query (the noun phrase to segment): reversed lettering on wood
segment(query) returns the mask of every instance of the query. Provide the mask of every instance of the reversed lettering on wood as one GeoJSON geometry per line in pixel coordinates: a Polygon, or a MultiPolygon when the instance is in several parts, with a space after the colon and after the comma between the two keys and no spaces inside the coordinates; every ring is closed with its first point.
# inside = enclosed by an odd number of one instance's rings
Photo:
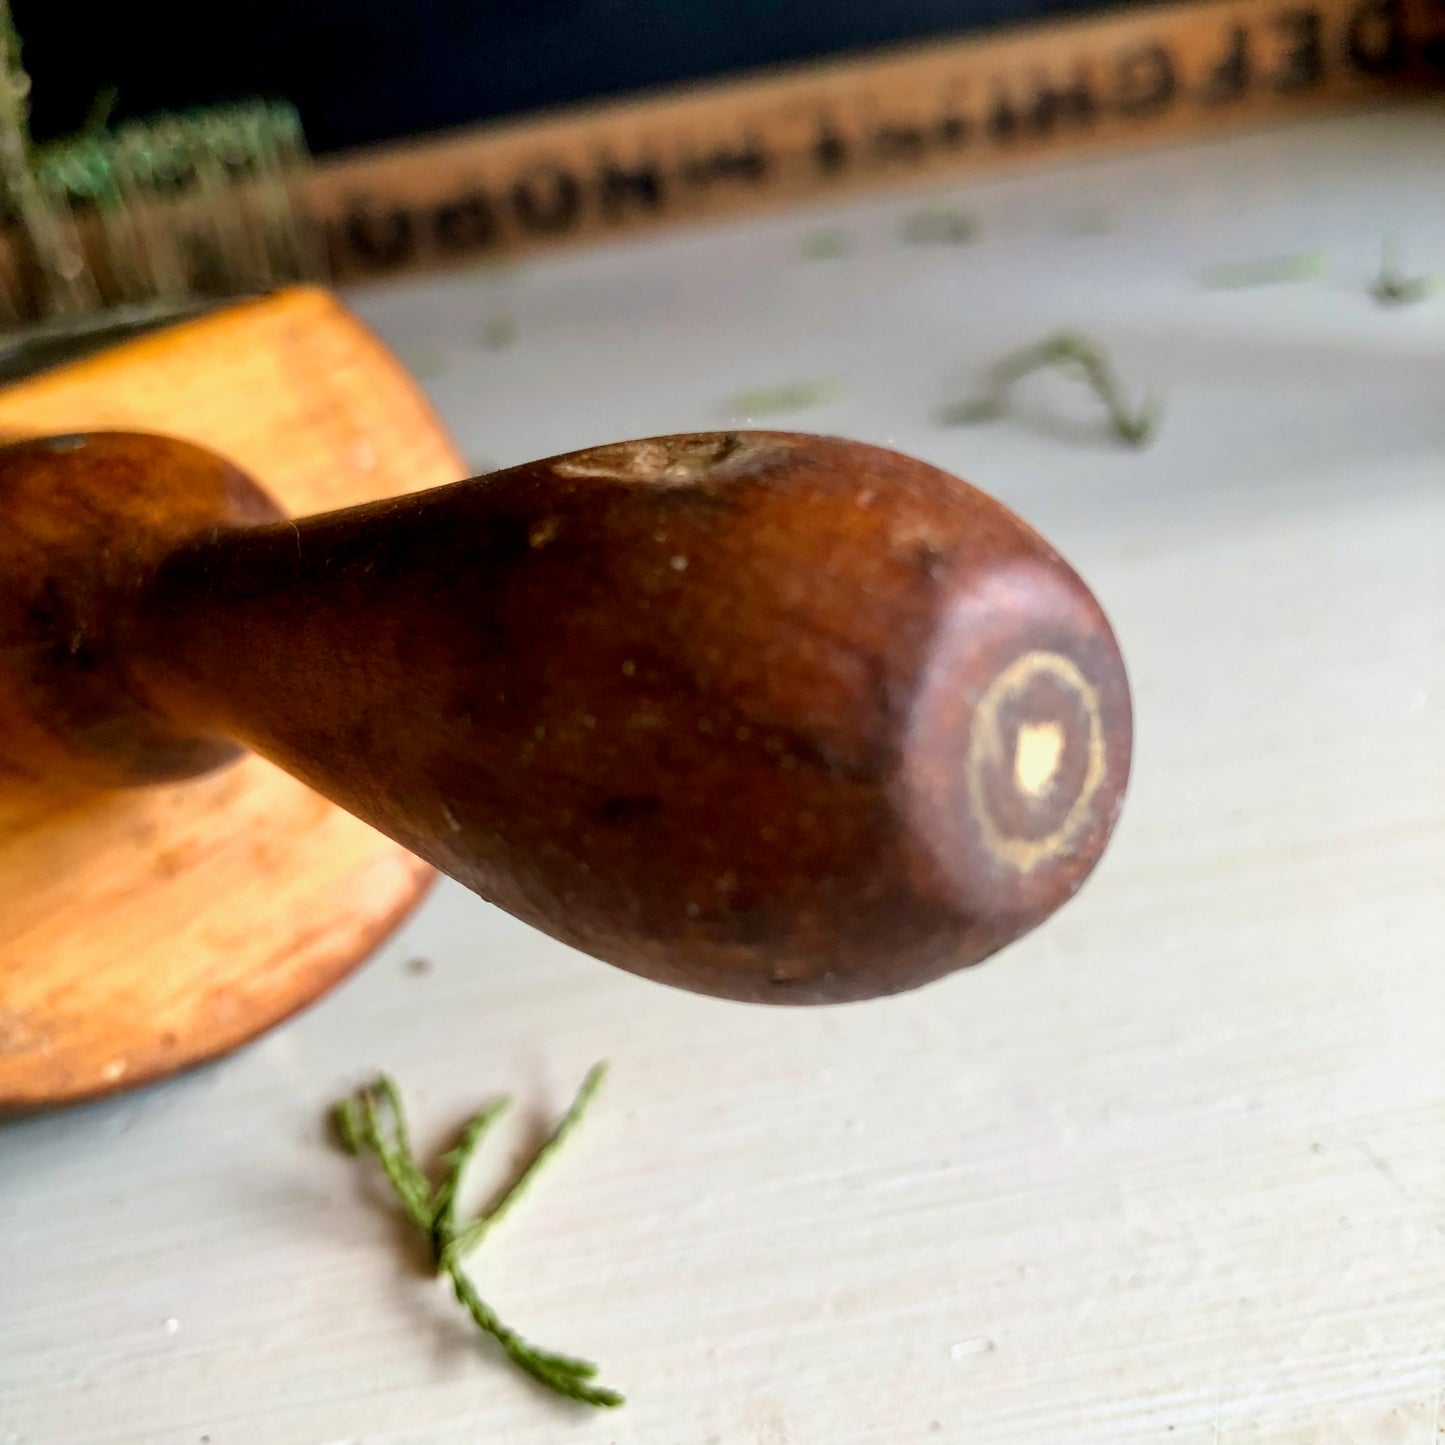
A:
{"type": "Polygon", "coordinates": [[[1445,11],[1393,0],[1320,0],[1308,6],[1244,0],[1105,17],[1001,38],[969,39],[825,66],[779,79],[715,84],[690,93],[493,126],[456,138],[393,148],[322,167],[316,178],[318,205],[328,221],[332,262],[339,277],[366,276],[610,234],[1057,151],[1169,138],[1375,96],[1409,83],[1436,84],[1445,70],[1445,11]]]}

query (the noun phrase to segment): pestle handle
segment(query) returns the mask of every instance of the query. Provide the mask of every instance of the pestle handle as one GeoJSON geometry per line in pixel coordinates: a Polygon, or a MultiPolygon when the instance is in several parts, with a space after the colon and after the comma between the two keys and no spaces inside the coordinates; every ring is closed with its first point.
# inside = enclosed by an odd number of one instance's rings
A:
{"type": "Polygon", "coordinates": [[[273,520],[262,493],[216,457],[165,439],[96,434],[71,451],[38,452],[49,476],[119,466],[138,491],[191,470],[208,499],[183,526],[145,525],[132,562],[87,581],[86,690],[67,694],[70,673],[10,690],[12,715],[27,705],[50,716],[50,744],[119,781],[138,782],[216,765],[239,743],[260,753],[509,912],[592,955],[670,984],[740,999],[809,1003],[904,990],[986,957],[1044,919],[1078,889],[1106,846],[1127,779],[1132,737],[1127,679],[1111,629],[1087,587],[1042,539],[996,501],[929,465],[862,443],[788,433],[732,432],[667,437],[600,447],[443,488],[296,521],[273,520]]]}

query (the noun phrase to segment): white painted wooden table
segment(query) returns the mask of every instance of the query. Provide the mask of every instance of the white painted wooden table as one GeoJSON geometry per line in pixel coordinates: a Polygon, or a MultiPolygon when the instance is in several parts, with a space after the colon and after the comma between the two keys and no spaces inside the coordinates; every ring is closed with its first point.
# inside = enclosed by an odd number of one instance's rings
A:
{"type": "Polygon", "coordinates": [[[1421,267],[1445,268],[1445,115],[1424,109],[953,190],[981,223],[972,247],[904,245],[897,230],[920,194],[355,297],[356,305],[415,365],[479,468],[628,436],[740,423],[727,398],[761,386],[836,376],[836,401],[777,422],[892,444],[968,476],[1015,506],[1067,552],[1111,610],[1132,668],[1139,717],[1136,783],[1112,852],[1080,898],[1040,932],[982,969],[894,1001],[825,1011],[769,1011],[690,998],[596,966],[446,885],[369,967],[320,1006],[224,1064],[133,1097],[0,1127],[0,1441],[7,1445],[851,1445],[866,1442],[1428,1445],[1441,1430],[1445,1327],[1445,298],[1390,312],[1367,298],[1383,230],[1398,230],[1421,267]],[[510,1148],[604,1055],[615,1073],[589,1128],[478,1264],[478,1281],[506,1318],[544,1343],[593,1355],[632,1399],[623,1412],[589,1415],[546,1398],[477,1341],[439,1284],[428,1281],[358,1167],[325,1144],[322,1111],[347,1087],[385,1066],[409,1088],[422,1142],[440,1141],[479,1100],[508,1089],[524,1100],[510,1148]],[[1068,322],[1099,333],[1129,381],[1162,389],[1168,410],[1158,445],[1137,455],[1093,439],[1091,405],[1064,384],[1039,384],[1021,420],[946,432],[929,419],[999,354],[1068,322]],[[1324,280],[1223,294],[1198,284],[1207,264],[1307,249],[1328,255],[1324,280]],[[841,259],[803,260],[802,238],[831,224],[851,243],[841,259]],[[515,345],[486,349],[497,319],[515,319],[515,345]]]}

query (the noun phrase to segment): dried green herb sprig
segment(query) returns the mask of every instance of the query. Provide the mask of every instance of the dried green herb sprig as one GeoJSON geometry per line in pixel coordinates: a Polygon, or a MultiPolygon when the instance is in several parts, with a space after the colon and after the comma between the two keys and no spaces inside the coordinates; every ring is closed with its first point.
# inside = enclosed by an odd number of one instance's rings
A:
{"type": "Polygon", "coordinates": [[[1329,266],[1325,257],[1319,250],[1221,264],[1207,268],[1202,277],[1203,285],[1210,290],[1231,290],[1316,279],[1326,274],[1329,266]]]}
{"type": "Polygon", "coordinates": [[[799,249],[801,257],[808,261],[815,261],[836,259],[847,255],[851,249],[851,241],[844,231],[834,228],[812,231],[802,238],[799,249]]]}
{"type": "Polygon", "coordinates": [[[1382,241],[1380,267],[1377,277],[1369,292],[1378,304],[1394,306],[1409,305],[1426,299],[1441,290],[1441,278],[1434,274],[1406,275],[1401,261],[1399,243],[1394,237],[1387,237],[1382,241]]]}
{"type": "Polygon", "coordinates": [[[947,426],[972,424],[996,419],[1006,414],[1010,389],[1024,378],[1042,369],[1059,368],[1079,376],[1096,394],[1106,410],[1113,434],[1131,447],[1144,447],[1155,435],[1160,414],[1159,403],[1150,399],[1137,412],[1129,406],[1114,370],[1101,345],[1085,335],[1065,330],[1005,357],[991,369],[989,388],[982,396],[947,407],[939,415],[940,423],[947,426]]]}
{"type": "Polygon", "coordinates": [[[351,1155],[368,1154],[375,1158],[407,1218],[429,1236],[438,1274],[448,1276],[457,1299],[479,1329],[493,1338],[518,1368],[555,1393],[581,1403],[610,1409],[624,1404],[623,1395],[593,1383],[598,1369],[591,1362],[537,1347],[504,1324],[480,1295],[463,1268],[463,1262],[504,1219],[580,1122],[606,1074],[604,1063],[590,1069],[571,1107],[527,1166],[488,1209],[464,1227],[458,1225],[455,1206],[464,1172],[492,1126],[511,1102],[504,1097],[480,1109],[465,1126],[456,1145],[442,1157],[443,1175],[434,1189],[415,1157],[398,1088],[386,1074],[334,1107],[332,1117],[341,1146],[351,1155]]]}
{"type": "Polygon", "coordinates": [[[514,318],[509,315],[499,314],[489,319],[481,329],[480,339],[483,346],[492,351],[506,350],[516,343],[519,329],[514,318]]]}
{"type": "Polygon", "coordinates": [[[751,390],[735,395],[728,404],[731,414],[749,417],[780,414],[805,410],[825,404],[835,399],[842,390],[836,379],[824,377],[751,390]]]}
{"type": "Polygon", "coordinates": [[[899,226],[899,236],[905,243],[920,245],[936,244],[951,245],[967,245],[977,239],[978,226],[973,218],[961,210],[944,207],[936,207],[911,213],[902,220],[899,226]]]}

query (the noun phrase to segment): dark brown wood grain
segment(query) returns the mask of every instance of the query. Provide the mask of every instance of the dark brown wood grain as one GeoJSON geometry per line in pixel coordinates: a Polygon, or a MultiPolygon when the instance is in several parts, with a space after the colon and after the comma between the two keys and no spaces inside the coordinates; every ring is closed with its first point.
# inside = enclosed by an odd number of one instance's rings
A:
{"type": "MultiPolygon", "coordinates": [[[[130,564],[104,574],[105,608],[91,578],[67,584],[98,616],[84,664],[53,650],[43,692],[2,680],[48,731],[49,765],[80,759],[96,779],[177,776],[239,742],[277,763],[482,895],[552,935],[619,966],[682,987],[747,1000],[815,1003],[905,990],[987,956],[1048,916],[1078,888],[1103,851],[1123,796],[1132,745],[1128,685],[1113,634],[1091,592],[1045,542],[998,503],[927,464],[856,442],[785,433],[735,432],[648,439],[540,461],[486,478],[297,521],[264,521],[264,501],[217,469],[197,461],[211,515],[163,548],[142,540],[130,564]]],[[[179,460],[158,440],[96,435],[78,446],[0,457],[0,480],[38,466],[61,490],[116,471],[139,478],[138,448],[156,447],[156,487],[179,460]]],[[[127,533],[117,517],[110,546],[157,535],[153,520],[127,533]]]]}
{"type": "Polygon", "coordinates": [[[0,451],[0,769],[47,783],[120,786],[200,775],[240,755],[233,740],[185,736],[132,696],[115,630],[132,612],[139,592],[158,562],[182,542],[216,528],[277,520],[284,513],[252,480],[232,464],[200,446],[167,437],[116,433],[63,435],[14,443],[0,451]]]}

